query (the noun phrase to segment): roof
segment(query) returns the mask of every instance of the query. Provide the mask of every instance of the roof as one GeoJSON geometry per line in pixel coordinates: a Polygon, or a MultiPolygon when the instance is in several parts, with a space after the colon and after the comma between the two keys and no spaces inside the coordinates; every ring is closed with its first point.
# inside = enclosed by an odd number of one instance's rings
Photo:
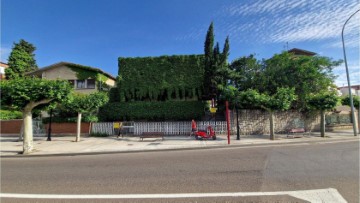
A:
{"type": "MultiPolygon", "coordinates": [[[[351,88],[356,90],[360,90],[360,85],[351,85],[351,88]]],[[[348,86],[343,86],[341,87],[336,88],[339,90],[342,89],[348,89],[348,86]]]]}
{"type": "Polygon", "coordinates": [[[295,48],[292,49],[287,52],[292,53],[296,55],[300,55],[313,56],[317,54],[317,53],[301,49],[295,48]]]}
{"type": "Polygon", "coordinates": [[[0,66],[3,67],[7,68],[8,66],[9,68],[9,65],[3,62],[0,62],[0,66]]]}
{"type": "Polygon", "coordinates": [[[53,64],[42,68],[31,72],[27,73],[27,75],[30,75],[39,73],[56,68],[61,66],[65,66],[74,67],[86,70],[89,70],[100,73],[114,80],[116,80],[116,78],[111,75],[110,74],[105,72],[98,68],[87,66],[82,65],[69,62],[58,62],[60,63],[53,64]]]}

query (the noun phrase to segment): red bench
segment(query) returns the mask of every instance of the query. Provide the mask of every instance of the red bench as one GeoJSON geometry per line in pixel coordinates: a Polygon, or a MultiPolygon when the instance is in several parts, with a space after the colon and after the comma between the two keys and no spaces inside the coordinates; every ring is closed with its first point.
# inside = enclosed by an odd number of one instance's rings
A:
{"type": "Polygon", "coordinates": [[[161,137],[163,141],[164,139],[164,133],[162,132],[143,132],[140,137],[141,141],[142,140],[145,138],[157,138],[161,137]]]}
{"type": "Polygon", "coordinates": [[[306,132],[304,128],[293,128],[295,129],[290,129],[287,134],[287,137],[291,136],[294,137],[296,137],[293,135],[298,134],[302,134],[300,133],[304,134],[306,132]]]}

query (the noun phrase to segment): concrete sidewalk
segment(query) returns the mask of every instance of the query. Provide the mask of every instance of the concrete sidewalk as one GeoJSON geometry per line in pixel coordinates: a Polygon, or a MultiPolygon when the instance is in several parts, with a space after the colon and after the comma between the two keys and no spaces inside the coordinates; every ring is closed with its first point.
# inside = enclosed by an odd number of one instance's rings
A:
{"type": "MultiPolygon", "coordinates": [[[[352,130],[344,130],[335,132],[326,132],[326,138],[321,138],[319,132],[314,132],[310,134],[306,134],[297,138],[288,137],[282,134],[275,136],[277,140],[269,141],[269,135],[261,135],[241,136],[241,140],[236,140],[236,135],[232,135],[230,139],[230,145],[228,145],[227,136],[223,135],[217,136],[217,140],[197,140],[193,137],[185,136],[165,136],[163,141],[161,138],[147,138],[142,141],[137,137],[126,136],[123,138],[116,138],[116,136],[106,137],[82,137],[80,142],[74,142],[76,136],[52,137],[52,141],[46,141],[47,137],[34,137],[34,146],[35,150],[30,156],[66,155],[96,154],[111,153],[136,152],[168,150],[191,149],[233,147],[281,144],[293,144],[315,142],[348,141],[359,141],[359,136],[354,137],[352,130]]],[[[29,156],[19,154],[22,150],[22,142],[18,142],[18,137],[14,136],[6,136],[2,135],[0,139],[1,146],[0,151],[0,157],[20,157],[29,156]]]]}

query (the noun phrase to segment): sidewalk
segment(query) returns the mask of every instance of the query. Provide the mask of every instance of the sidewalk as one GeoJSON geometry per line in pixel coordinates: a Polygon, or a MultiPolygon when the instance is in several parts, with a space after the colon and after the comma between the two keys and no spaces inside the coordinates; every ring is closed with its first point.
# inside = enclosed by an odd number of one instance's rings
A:
{"type": "MultiPolygon", "coordinates": [[[[163,141],[159,138],[148,138],[140,141],[139,137],[132,137],[116,138],[116,136],[108,137],[82,137],[80,142],[74,142],[76,136],[56,137],[58,136],[52,137],[52,141],[46,141],[47,137],[34,137],[34,145],[35,151],[30,155],[39,155],[43,156],[54,155],[69,155],[92,154],[113,153],[136,152],[168,150],[191,149],[211,148],[232,147],[280,144],[290,144],[314,142],[345,141],[359,141],[359,136],[354,137],[352,130],[341,130],[343,131],[331,132],[326,132],[326,138],[321,138],[319,132],[314,132],[310,135],[306,134],[299,138],[292,138],[282,134],[280,135],[275,135],[276,140],[269,140],[269,135],[262,135],[240,136],[240,140],[236,140],[236,135],[232,135],[230,139],[230,145],[228,145],[227,135],[221,135],[217,136],[217,140],[197,140],[193,137],[185,136],[165,136],[163,141]]],[[[18,154],[22,151],[22,142],[18,142],[18,137],[14,136],[0,136],[0,156],[3,157],[15,156],[19,157],[30,156],[18,154]]]]}

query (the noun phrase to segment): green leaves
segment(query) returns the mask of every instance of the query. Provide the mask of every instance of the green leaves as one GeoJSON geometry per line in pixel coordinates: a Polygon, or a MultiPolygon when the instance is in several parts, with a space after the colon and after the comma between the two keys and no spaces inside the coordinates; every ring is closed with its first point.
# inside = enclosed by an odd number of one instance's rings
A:
{"type": "Polygon", "coordinates": [[[30,43],[26,42],[26,41],[21,39],[18,43],[14,43],[14,46],[9,56],[8,61],[9,69],[8,67],[5,71],[6,76],[8,79],[12,79],[20,77],[24,77],[25,73],[37,69],[36,61],[34,57],[36,56],[33,52],[37,49],[30,43]]]}
{"type": "Polygon", "coordinates": [[[326,91],[328,92],[323,92],[316,94],[312,94],[307,97],[307,101],[308,105],[309,108],[315,110],[330,110],[334,109],[337,105],[339,101],[340,98],[337,95],[335,91],[326,91]]]}
{"type": "Polygon", "coordinates": [[[155,102],[141,102],[136,102],[118,103],[109,103],[102,107],[99,112],[99,119],[103,121],[117,121],[126,119],[127,120],[183,120],[200,119],[204,111],[205,105],[203,102],[195,101],[177,101],[155,102]]]}
{"type": "Polygon", "coordinates": [[[277,88],[276,94],[270,95],[267,93],[260,93],[256,90],[252,89],[250,89],[236,93],[233,102],[239,105],[240,109],[241,108],[247,109],[262,108],[269,111],[278,110],[287,110],[291,107],[291,103],[296,100],[296,96],[293,88],[277,88]]]}
{"type": "Polygon", "coordinates": [[[85,113],[93,111],[106,104],[109,100],[109,99],[106,93],[102,92],[95,92],[97,93],[87,94],[75,93],[71,95],[71,97],[67,102],[63,103],[64,107],[75,112],[85,113]]]}
{"type": "MultiPolygon", "coordinates": [[[[350,106],[350,96],[348,95],[346,96],[341,98],[341,102],[343,106],[344,105],[350,106]]],[[[352,95],[353,99],[353,104],[355,108],[358,108],[359,106],[360,97],[358,96],[356,96],[352,95]]]]}
{"type": "Polygon", "coordinates": [[[227,60],[229,53],[230,48],[229,41],[229,37],[226,38],[223,49],[221,54],[219,45],[218,41],[214,47],[214,33],[213,22],[211,22],[206,35],[204,46],[204,54],[205,58],[204,69],[204,79],[203,83],[205,99],[211,99],[215,97],[220,95],[220,93],[224,90],[229,78],[229,69],[227,60]]]}
{"type": "Polygon", "coordinates": [[[120,100],[131,101],[145,101],[143,100],[161,101],[173,99],[178,99],[196,98],[202,95],[193,95],[193,89],[200,91],[202,88],[203,83],[204,57],[203,55],[187,55],[185,56],[166,56],[154,57],[132,58],[119,58],[119,70],[120,76],[117,81],[119,89],[120,100]],[[121,96],[125,96],[124,100],[121,96]]]}
{"type": "MultiPolygon", "coordinates": [[[[306,98],[315,91],[319,93],[328,91],[328,88],[334,86],[333,82],[335,77],[332,72],[333,68],[341,63],[341,61],[333,61],[327,57],[313,56],[296,56],[288,52],[284,52],[280,54],[275,54],[272,58],[261,61],[256,60],[253,55],[237,59],[231,63],[230,67],[232,71],[231,76],[232,84],[241,91],[249,89],[255,89],[262,93],[266,93],[269,95],[273,95],[280,94],[277,88],[293,88],[297,99],[292,104],[292,108],[304,111],[309,109],[306,98]]],[[[281,107],[273,102],[268,106],[281,107]]]]}
{"type": "Polygon", "coordinates": [[[9,106],[15,109],[22,110],[25,106],[31,102],[36,103],[45,100],[50,100],[54,102],[67,100],[68,95],[72,89],[67,81],[57,80],[44,80],[36,78],[16,78],[18,79],[6,80],[0,82],[1,94],[1,104],[9,106]]]}

